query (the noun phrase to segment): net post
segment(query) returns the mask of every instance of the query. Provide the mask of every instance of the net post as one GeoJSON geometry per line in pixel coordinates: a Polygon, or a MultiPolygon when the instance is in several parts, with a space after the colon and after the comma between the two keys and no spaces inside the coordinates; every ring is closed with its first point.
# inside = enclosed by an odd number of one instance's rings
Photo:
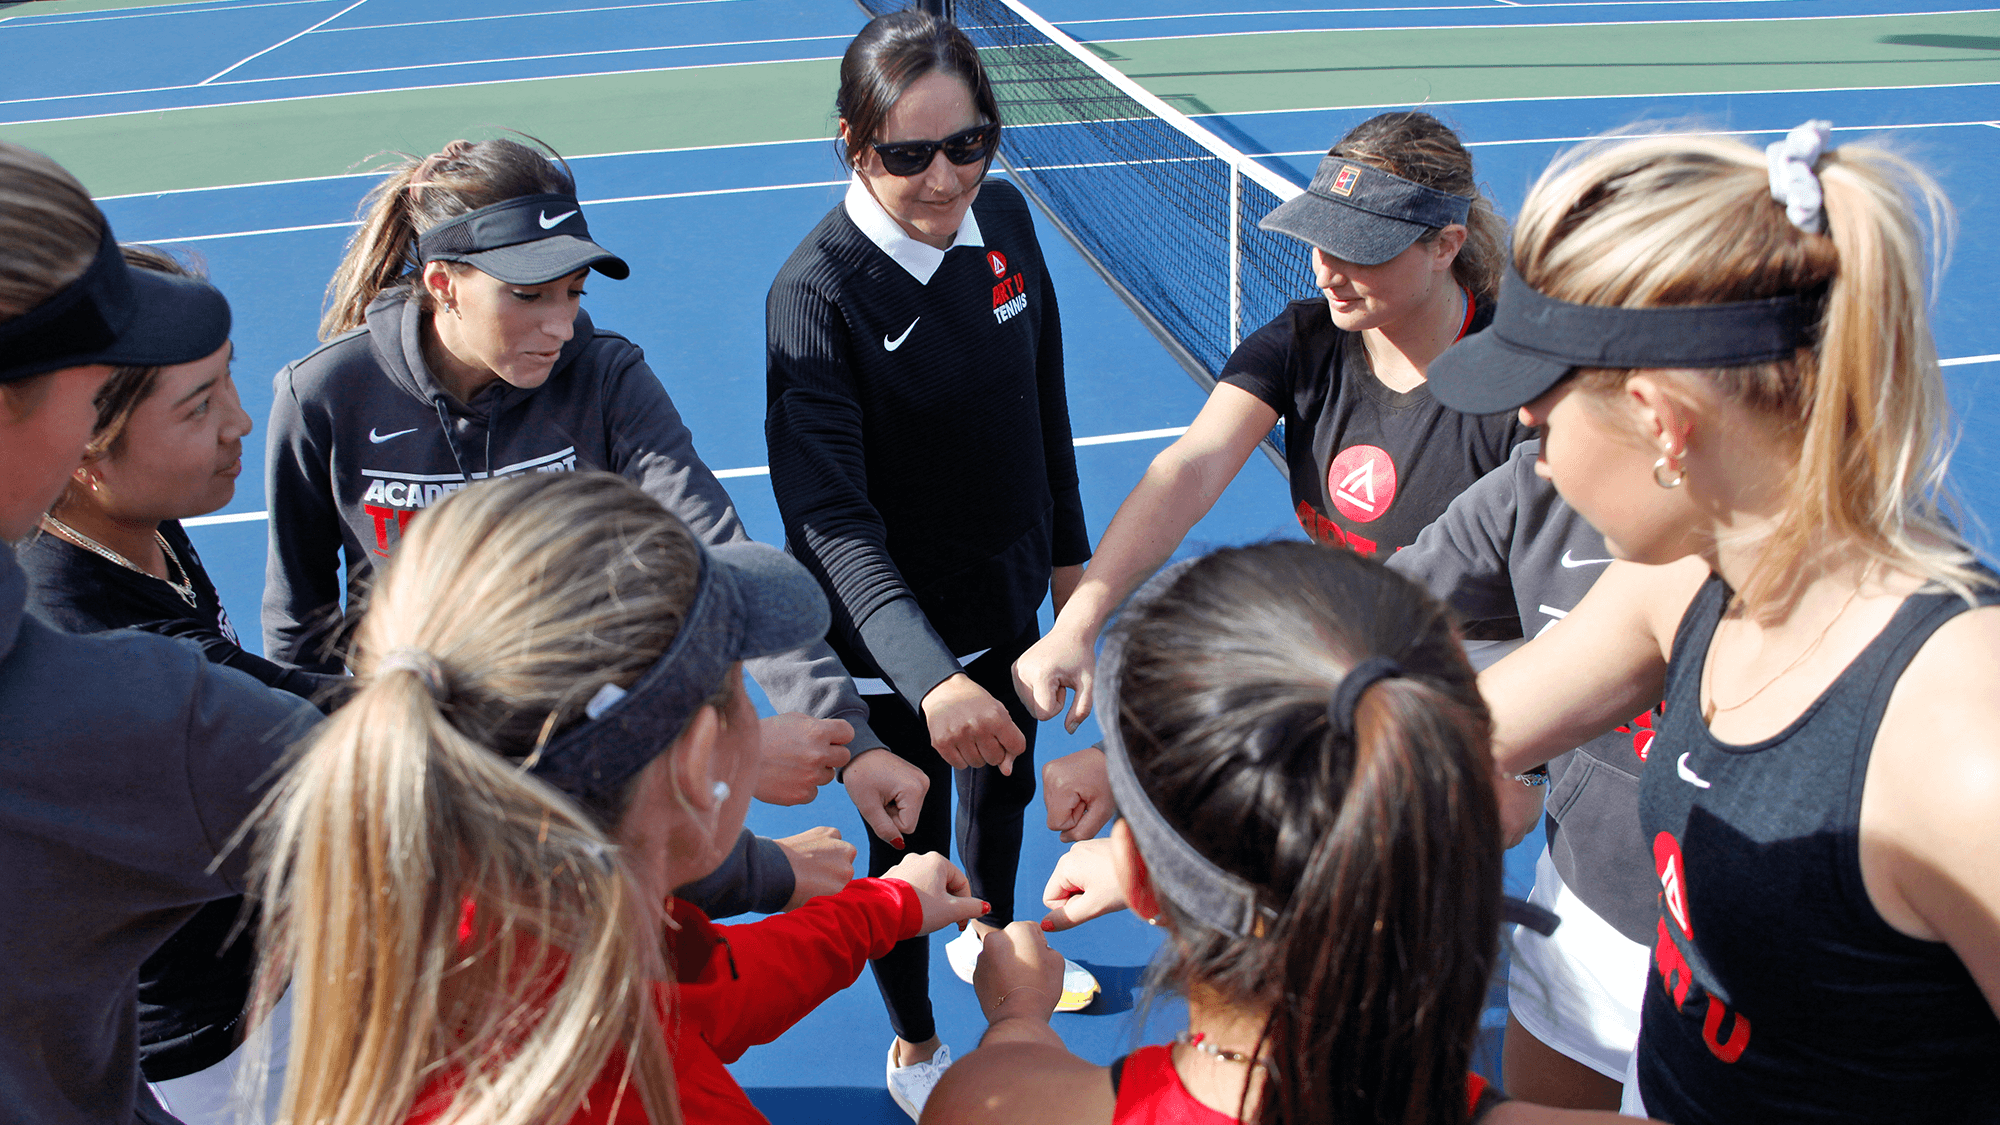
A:
{"type": "Polygon", "coordinates": [[[1229,350],[1233,354],[1241,340],[1241,260],[1242,256],[1241,222],[1242,200],[1240,158],[1229,160],[1228,271],[1228,330],[1229,350]]]}

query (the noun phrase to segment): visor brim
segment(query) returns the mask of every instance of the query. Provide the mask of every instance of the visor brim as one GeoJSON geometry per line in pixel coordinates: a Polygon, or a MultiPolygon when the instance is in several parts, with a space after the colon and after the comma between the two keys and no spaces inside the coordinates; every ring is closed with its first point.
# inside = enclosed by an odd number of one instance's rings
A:
{"type": "Polygon", "coordinates": [[[1425,378],[1433,396],[1448,408],[1465,414],[1484,415],[1514,410],[1540,397],[1564,378],[1573,367],[1569,363],[1509,347],[1491,328],[1460,340],[1430,363],[1425,378]]]}
{"type": "Polygon", "coordinates": [[[629,277],[629,266],[623,259],[589,240],[569,235],[551,237],[483,251],[433,255],[438,259],[464,262],[505,283],[517,285],[540,285],[566,277],[586,268],[594,269],[615,281],[629,277]]]}
{"type": "Polygon", "coordinates": [[[1338,259],[1360,265],[1379,265],[1398,256],[1431,228],[1420,223],[1390,218],[1328,200],[1309,191],[1279,205],[1260,220],[1259,228],[1299,239],[1338,259]]]}
{"type": "Polygon", "coordinates": [[[732,584],[744,609],[741,638],[733,659],[748,659],[789,651],[825,638],[830,622],[829,606],[821,586],[794,557],[766,544],[741,542],[707,546],[717,579],[732,584]]]}

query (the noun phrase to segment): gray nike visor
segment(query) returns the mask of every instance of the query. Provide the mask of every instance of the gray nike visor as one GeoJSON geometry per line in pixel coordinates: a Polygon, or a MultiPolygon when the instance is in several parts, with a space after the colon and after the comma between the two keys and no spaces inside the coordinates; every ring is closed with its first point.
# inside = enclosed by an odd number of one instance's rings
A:
{"type": "Polygon", "coordinates": [[[1430,230],[1467,222],[1472,199],[1439,191],[1345,157],[1331,154],[1322,159],[1306,191],[1265,214],[1259,229],[1285,234],[1310,244],[1336,258],[1360,265],[1378,265],[1397,256],[1430,230]]]}
{"type": "Polygon", "coordinates": [[[510,199],[457,216],[422,233],[418,240],[419,261],[425,263],[436,260],[464,262],[503,282],[518,285],[539,285],[562,278],[587,267],[619,281],[629,277],[628,263],[592,241],[578,201],[572,194],[539,194],[510,199]]]}

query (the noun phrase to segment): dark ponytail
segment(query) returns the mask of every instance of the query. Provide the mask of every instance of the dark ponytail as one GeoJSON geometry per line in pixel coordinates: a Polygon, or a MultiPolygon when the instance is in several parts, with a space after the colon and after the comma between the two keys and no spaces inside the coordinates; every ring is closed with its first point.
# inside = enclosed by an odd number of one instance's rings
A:
{"type": "Polygon", "coordinates": [[[527,137],[539,149],[507,137],[475,142],[455,139],[440,152],[423,158],[408,156],[362,200],[360,225],[327,289],[327,305],[319,332],[323,340],[363,325],[367,306],[386,290],[408,283],[422,266],[415,260],[417,235],[446,220],[504,200],[538,194],[575,194],[574,178],[559,154],[541,141],[527,137]]]}
{"type": "Polygon", "coordinates": [[[1501,852],[1488,749],[1489,717],[1442,608],[1414,585],[1359,556],[1302,543],[1274,543],[1219,552],[1192,565],[1160,598],[1128,612],[1118,720],[1139,783],[1170,825],[1213,862],[1253,884],[1278,918],[1261,937],[1239,938],[1213,930],[1161,899],[1178,940],[1170,977],[1179,988],[1211,993],[1232,1006],[1271,1012],[1258,1048],[1274,1069],[1262,1088],[1257,1122],[1446,1122],[1464,1119],[1466,1073],[1501,926],[1501,852]],[[1394,659],[1405,673],[1376,683],[1359,698],[1352,739],[1334,732],[1326,710],[1346,671],[1372,655],[1394,659]]]}

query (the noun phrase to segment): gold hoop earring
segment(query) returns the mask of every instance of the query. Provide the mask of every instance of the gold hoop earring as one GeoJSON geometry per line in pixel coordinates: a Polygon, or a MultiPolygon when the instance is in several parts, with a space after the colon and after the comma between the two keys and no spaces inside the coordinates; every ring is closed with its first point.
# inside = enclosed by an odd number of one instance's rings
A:
{"type": "Polygon", "coordinates": [[[1656,461],[1652,471],[1653,479],[1658,487],[1668,490],[1679,488],[1686,480],[1686,473],[1684,468],[1672,464],[1669,457],[1664,455],[1656,461]],[[1673,472],[1672,479],[1666,479],[1662,474],[1663,469],[1673,472]]]}

